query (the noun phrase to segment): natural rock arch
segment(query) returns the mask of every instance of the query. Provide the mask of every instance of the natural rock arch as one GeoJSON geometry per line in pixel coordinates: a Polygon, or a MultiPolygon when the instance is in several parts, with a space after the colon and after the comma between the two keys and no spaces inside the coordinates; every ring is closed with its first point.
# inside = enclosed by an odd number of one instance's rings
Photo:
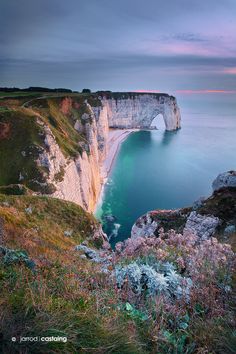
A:
{"type": "Polygon", "coordinates": [[[150,128],[155,129],[155,128],[160,129],[166,128],[164,118],[162,113],[160,113],[156,115],[153,119],[151,123],[150,128]]]}
{"type": "Polygon", "coordinates": [[[109,127],[116,128],[138,128],[143,129],[151,127],[152,122],[157,115],[162,114],[165,124],[166,130],[175,130],[179,128],[181,119],[179,108],[176,99],[171,96],[160,96],[153,94],[138,94],[140,95],[125,98],[123,97],[118,99],[110,98],[103,98],[102,101],[107,110],[107,112],[109,127]]]}

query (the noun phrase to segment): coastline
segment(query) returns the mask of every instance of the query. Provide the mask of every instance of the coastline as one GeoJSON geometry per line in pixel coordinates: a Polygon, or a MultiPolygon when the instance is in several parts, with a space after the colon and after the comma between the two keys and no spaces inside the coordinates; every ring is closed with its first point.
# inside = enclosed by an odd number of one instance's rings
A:
{"type": "Polygon", "coordinates": [[[131,133],[139,131],[141,129],[111,129],[109,130],[108,139],[108,150],[107,155],[101,167],[101,188],[100,192],[99,197],[95,205],[94,211],[93,213],[95,214],[98,207],[101,203],[103,198],[104,188],[106,182],[110,173],[122,143],[131,133]]]}
{"type": "Polygon", "coordinates": [[[108,137],[108,150],[107,155],[102,165],[101,172],[102,179],[107,179],[110,173],[118,153],[120,147],[122,143],[130,134],[134,132],[139,131],[139,129],[110,129],[108,137]]]}

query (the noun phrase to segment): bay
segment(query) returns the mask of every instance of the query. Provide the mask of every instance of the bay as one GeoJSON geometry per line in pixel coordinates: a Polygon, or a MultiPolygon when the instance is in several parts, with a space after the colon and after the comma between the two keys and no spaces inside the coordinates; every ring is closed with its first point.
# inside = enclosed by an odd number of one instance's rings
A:
{"type": "Polygon", "coordinates": [[[160,115],[153,120],[153,125],[157,126],[159,130],[134,132],[122,144],[105,187],[102,203],[97,208],[96,215],[102,222],[104,231],[108,234],[112,245],[129,237],[132,226],[137,218],[150,210],[159,209],[174,209],[190,205],[201,196],[208,196],[212,193],[211,185],[213,180],[219,173],[229,170],[236,169],[236,106],[235,95],[216,95],[182,97],[178,100],[182,116],[182,127],[179,131],[165,132],[163,120],[160,115]]]}

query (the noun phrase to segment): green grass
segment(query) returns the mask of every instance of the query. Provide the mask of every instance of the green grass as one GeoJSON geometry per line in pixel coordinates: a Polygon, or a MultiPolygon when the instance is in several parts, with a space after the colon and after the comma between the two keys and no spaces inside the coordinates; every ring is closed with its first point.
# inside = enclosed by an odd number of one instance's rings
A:
{"type": "Polygon", "coordinates": [[[34,92],[23,92],[18,91],[14,92],[0,92],[0,98],[3,97],[3,98],[5,97],[9,98],[14,97],[12,98],[18,97],[22,97],[26,96],[33,97],[41,96],[43,95],[42,93],[34,92]]]}
{"type": "Polygon", "coordinates": [[[0,114],[0,122],[3,126],[7,125],[8,129],[8,133],[0,138],[0,163],[1,167],[0,180],[0,185],[5,185],[22,183],[27,187],[33,190],[40,190],[41,186],[34,181],[45,182],[42,169],[38,167],[35,161],[38,157],[40,151],[44,146],[44,136],[42,128],[37,124],[36,117],[30,116],[19,110],[10,110],[0,114]],[[20,173],[24,179],[20,182],[20,173]]]}
{"type": "Polygon", "coordinates": [[[77,119],[80,120],[83,113],[89,113],[84,104],[84,98],[79,97],[78,102],[80,105],[79,109],[70,108],[68,114],[63,114],[61,107],[62,99],[58,97],[50,98],[45,98],[38,100],[33,100],[30,104],[30,109],[40,113],[43,121],[49,126],[53,133],[59,146],[66,157],[76,158],[80,153],[81,155],[83,150],[81,147],[80,143],[85,143],[87,142],[85,134],[82,132],[80,133],[74,129],[74,125],[77,119]]]}
{"type": "Polygon", "coordinates": [[[157,97],[155,98],[164,97],[170,97],[175,98],[165,93],[155,93],[149,92],[151,93],[141,92],[116,92],[102,91],[98,91],[97,95],[100,96],[105,97],[109,99],[113,99],[112,98],[116,100],[123,99],[132,99],[139,96],[144,94],[148,94],[157,97]]]}
{"type": "Polygon", "coordinates": [[[10,206],[2,209],[7,220],[14,227],[15,223],[27,228],[35,227],[39,228],[38,233],[40,239],[44,240],[43,248],[46,250],[50,245],[53,240],[55,246],[61,247],[61,242],[71,245],[79,243],[91,236],[93,230],[98,224],[92,215],[84,211],[83,208],[73,203],[64,201],[55,198],[28,196],[15,196],[1,195],[0,193],[0,203],[7,202],[10,206]],[[73,230],[73,238],[64,237],[64,230],[73,230]],[[30,207],[33,212],[29,214],[24,210],[30,207]],[[16,210],[16,214],[12,213],[13,210],[16,210]],[[54,240],[52,238],[56,236],[54,240]],[[50,241],[48,245],[46,243],[50,241]]]}
{"type": "Polygon", "coordinates": [[[32,194],[32,191],[28,189],[28,188],[21,184],[9,184],[11,185],[4,186],[0,186],[0,194],[11,195],[28,195],[32,194]]]}

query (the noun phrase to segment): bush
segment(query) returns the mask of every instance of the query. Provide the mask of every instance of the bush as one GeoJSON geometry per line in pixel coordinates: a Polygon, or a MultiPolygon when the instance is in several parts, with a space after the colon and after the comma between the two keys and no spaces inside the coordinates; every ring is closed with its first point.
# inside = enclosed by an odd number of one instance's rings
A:
{"type": "Polygon", "coordinates": [[[83,88],[82,93],[91,93],[91,90],[89,89],[84,89],[83,88]]]}

